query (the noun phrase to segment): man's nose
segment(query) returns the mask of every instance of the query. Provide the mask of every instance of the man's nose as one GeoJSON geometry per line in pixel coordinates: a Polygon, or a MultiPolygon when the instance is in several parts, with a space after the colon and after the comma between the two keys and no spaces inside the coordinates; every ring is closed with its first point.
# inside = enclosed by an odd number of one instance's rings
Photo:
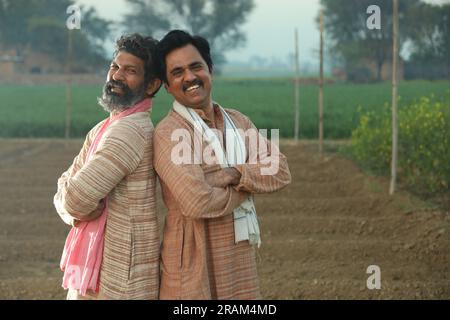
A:
{"type": "Polygon", "coordinates": [[[124,75],[121,69],[119,69],[115,71],[112,75],[112,79],[116,81],[123,81],[125,79],[124,76],[124,75]]]}
{"type": "Polygon", "coordinates": [[[196,78],[195,74],[190,70],[188,69],[185,70],[184,79],[187,83],[188,82],[195,80],[196,78]]]}

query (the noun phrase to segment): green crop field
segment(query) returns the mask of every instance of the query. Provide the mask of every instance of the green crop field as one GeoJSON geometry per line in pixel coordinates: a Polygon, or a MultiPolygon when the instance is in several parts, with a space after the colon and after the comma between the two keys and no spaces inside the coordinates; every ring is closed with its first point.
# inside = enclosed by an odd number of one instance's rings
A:
{"type": "MultiPolygon", "coordinates": [[[[54,86],[47,85],[29,86],[3,85],[0,89],[1,104],[0,109],[0,137],[63,137],[65,124],[65,103],[66,89],[64,85],[54,86]]],[[[292,137],[294,124],[294,90],[290,79],[233,79],[215,78],[214,83],[213,99],[223,106],[237,109],[249,116],[259,128],[270,129],[275,128],[280,129],[281,137],[292,137]]],[[[386,103],[391,104],[391,88],[389,82],[379,84],[337,84],[325,86],[324,111],[325,139],[348,138],[357,124],[359,117],[358,108],[365,110],[381,110],[386,103]]],[[[94,124],[106,117],[106,113],[96,104],[96,98],[101,92],[101,86],[72,86],[72,114],[71,137],[83,137],[94,124]]],[[[311,85],[300,86],[300,129],[302,138],[315,138],[317,134],[317,107],[318,87],[311,85]]],[[[450,94],[450,81],[436,82],[416,81],[414,82],[401,82],[399,86],[400,107],[424,95],[444,96],[450,94]]],[[[169,110],[172,99],[162,88],[155,101],[152,116],[155,126],[169,110]]]]}

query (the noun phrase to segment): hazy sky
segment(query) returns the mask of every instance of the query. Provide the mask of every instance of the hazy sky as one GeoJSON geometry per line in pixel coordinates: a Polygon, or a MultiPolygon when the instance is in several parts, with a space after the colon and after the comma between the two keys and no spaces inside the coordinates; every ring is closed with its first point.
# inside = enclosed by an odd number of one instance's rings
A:
{"type": "MultiPolygon", "coordinates": [[[[303,57],[312,55],[312,51],[318,46],[318,31],[314,22],[319,6],[319,0],[255,0],[255,7],[249,16],[242,29],[246,34],[247,38],[247,42],[245,46],[227,53],[227,58],[230,60],[247,61],[252,55],[257,55],[269,58],[273,56],[285,59],[287,54],[294,51],[294,29],[298,27],[299,31],[300,53],[303,57]]],[[[122,13],[127,11],[126,0],[78,0],[77,3],[95,7],[102,17],[115,21],[121,20],[122,13]]],[[[112,45],[107,47],[112,48],[112,45]]]]}
{"type": "MultiPolygon", "coordinates": [[[[247,19],[247,21],[243,26],[243,30],[246,34],[247,38],[247,42],[245,46],[227,53],[227,58],[230,60],[247,61],[252,55],[259,55],[267,58],[276,57],[284,60],[288,54],[294,52],[294,29],[298,28],[299,34],[300,56],[304,59],[312,61],[319,46],[319,33],[315,21],[319,8],[319,0],[255,0],[255,7],[247,19]]],[[[95,7],[101,16],[110,20],[117,21],[121,21],[123,13],[128,11],[125,0],[78,0],[77,3],[95,7]]],[[[449,2],[450,0],[427,0],[427,2],[434,3],[440,3],[449,2]]],[[[112,43],[106,47],[112,49],[112,43]]],[[[114,39],[118,36],[114,34],[114,39]]]]}

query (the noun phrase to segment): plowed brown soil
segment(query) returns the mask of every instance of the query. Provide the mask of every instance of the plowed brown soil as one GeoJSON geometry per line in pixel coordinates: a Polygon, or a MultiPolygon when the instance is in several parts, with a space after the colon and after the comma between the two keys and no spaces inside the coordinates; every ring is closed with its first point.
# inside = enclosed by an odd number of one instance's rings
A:
{"type": "MultiPolygon", "coordinates": [[[[402,191],[391,197],[387,195],[387,179],[368,176],[350,161],[334,153],[327,153],[324,158],[319,157],[313,144],[305,142],[295,145],[291,142],[283,142],[282,151],[287,155],[293,179],[289,187],[275,194],[256,196],[256,203],[263,236],[263,245],[258,251],[259,276],[264,299],[450,299],[450,213],[425,203],[402,191]],[[368,290],[366,283],[369,276],[366,272],[369,265],[378,265],[381,271],[381,289],[368,290]]],[[[0,140],[0,299],[65,299],[65,293],[61,287],[61,274],[58,265],[68,228],[59,219],[52,204],[57,178],[68,167],[80,148],[82,141],[42,140],[0,140]]],[[[162,225],[165,211],[160,195],[158,204],[162,225]]]]}

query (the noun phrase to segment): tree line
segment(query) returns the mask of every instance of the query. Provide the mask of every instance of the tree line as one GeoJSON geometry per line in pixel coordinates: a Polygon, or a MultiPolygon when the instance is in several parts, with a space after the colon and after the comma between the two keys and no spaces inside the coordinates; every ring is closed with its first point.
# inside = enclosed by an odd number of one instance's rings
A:
{"type": "MultiPolygon", "coordinates": [[[[241,27],[254,5],[253,0],[126,0],[128,11],[114,21],[101,18],[93,7],[85,8],[81,6],[81,28],[72,30],[72,40],[73,54],[76,58],[74,62],[74,70],[81,72],[103,65],[111,57],[107,57],[103,44],[112,30],[117,27],[129,32],[138,32],[158,38],[171,29],[177,28],[187,30],[205,37],[210,41],[213,57],[216,65],[220,66],[225,60],[225,52],[244,44],[246,39],[241,27]]],[[[67,8],[76,2],[72,0],[0,0],[0,52],[13,49],[20,56],[29,52],[37,52],[47,54],[61,64],[65,63],[67,56],[68,30],[65,23],[68,18],[67,8]]]]}
{"type": "MultiPolygon", "coordinates": [[[[94,8],[81,7],[81,30],[72,30],[73,54],[76,58],[74,69],[82,72],[103,66],[110,59],[105,52],[104,43],[114,29],[119,28],[128,32],[139,32],[159,38],[169,30],[175,28],[183,29],[205,36],[211,43],[213,58],[219,68],[225,61],[225,53],[246,43],[246,37],[242,26],[255,5],[253,0],[126,0],[127,11],[112,21],[100,17],[94,8]]],[[[384,64],[392,59],[392,0],[319,0],[324,11],[325,33],[330,56],[334,64],[346,70],[348,80],[361,81],[381,80],[381,71],[384,64]],[[366,23],[368,16],[366,9],[374,4],[381,8],[381,29],[368,29],[366,23]],[[372,61],[375,66],[375,71],[367,69],[367,61],[372,61]]],[[[63,65],[67,58],[67,8],[76,2],[72,0],[0,0],[0,52],[10,49],[15,50],[19,56],[31,51],[46,53],[63,65]]],[[[448,78],[450,74],[450,4],[440,5],[432,5],[419,0],[401,0],[399,9],[400,21],[400,51],[407,54],[403,65],[405,78],[448,78]]],[[[290,37],[291,30],[287,30],[279,37],[290,37]]]]}
{"type": "MultiPolygon", "coordinates": [[[[324,9],[326,35],[328,39],[330,55],[334,56],[334,64],[342,66],[346,70],[348,80],[360,81],[381,80],[381,73],[383,65],[392,60],[392,11],[392,0],[320,0],[321,5],[324,9]],[[366,11],[370,5],[377,5],[380,9],[380,29],[371,29],[366,26],[368,15],[366,11]],[[376,66],[376,72],[371,72],[367,67],[367,61],[372,61],[376,66]]],[[[450,77],[450,4],[438,5],[432,5],[419,0],[401,0],[399,4],[399,13],[400,29],[399,50],[404,54],[404,75],[405,79],[421,78],[434,79],[450,77]]]]}
{"type": "MultiPolygon", "coordinates": [[[[67,15],[66,10],[75,1],[67,0],[0,0],[0,53],[12,50],[20,57],[31,52],[35,52],[47,54],[57,63],[64,64],[67,58],[67,46],[68,30],[66,26],[67,15]]],[[[86,8],[83,13],[83,30],[74,30],[73,37],[73,49],[77,59],[77,71],[84,72],[87,67],[102,64],[105,60],[105,54],[102,42],[111,30],[112,23],[99,17],[96,11],[92,8],[86,8]]]]}

